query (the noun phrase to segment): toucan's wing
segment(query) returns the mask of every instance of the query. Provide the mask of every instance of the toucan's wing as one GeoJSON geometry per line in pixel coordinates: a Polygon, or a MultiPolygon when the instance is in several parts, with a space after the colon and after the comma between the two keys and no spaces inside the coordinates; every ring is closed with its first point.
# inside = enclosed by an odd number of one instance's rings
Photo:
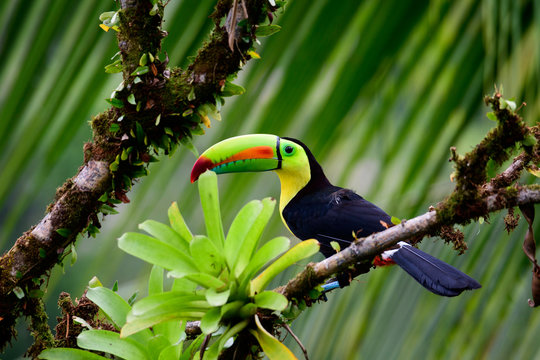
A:
{"type": "Polygon", "coordinates": [[[283,209],[283,216],[290,230],[298,237],[303,240],[315,237],[321,244],[321,252],[327,257],[332,255],[336,252],[330,245],[330,241],[337,241],[342,249],[348,246],[354,240],[353,231],[360,238],[385,229],[384,223],[390,225],[390,216],[381,209],[350,190],[333,187],[326,190],[306,195],[299,199],[294,199],[283,209]]]}

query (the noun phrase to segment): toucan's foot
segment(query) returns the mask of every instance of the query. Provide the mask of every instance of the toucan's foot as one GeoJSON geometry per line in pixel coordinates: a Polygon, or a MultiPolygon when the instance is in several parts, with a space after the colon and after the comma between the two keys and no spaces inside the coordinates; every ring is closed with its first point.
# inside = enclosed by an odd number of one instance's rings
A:
{"type": "Polygon", "coordinates": [[[360,263],[356,264],[353,268],[348,269],[342,272],[337,275],[335,280],[339,283],[339,287],[342,288],[349,286],[354,278],[362,274],[369,272],[372,266],[370,262],[360,263]]]}
{"type": "Polygon", "coordinates": [[[351,273],[349,269],[348,271],[343,272],[338,274],[336,278],[340,288],[345,288],[343,287],[349,286],[352,281],[353,278],[351,273]]]}

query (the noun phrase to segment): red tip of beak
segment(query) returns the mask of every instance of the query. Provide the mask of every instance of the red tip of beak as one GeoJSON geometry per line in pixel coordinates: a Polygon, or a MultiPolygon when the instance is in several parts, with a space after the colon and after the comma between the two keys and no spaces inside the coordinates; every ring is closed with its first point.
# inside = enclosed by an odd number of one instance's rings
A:
{"type": "Polygon", "coordinates": [[[212,169],[215,165],[210,159],[204,156],[201,156],[196,162],[193,167],[191,173],[191,183],[194,183],[199,177],[199,176],[207,170],[212,169]]]}

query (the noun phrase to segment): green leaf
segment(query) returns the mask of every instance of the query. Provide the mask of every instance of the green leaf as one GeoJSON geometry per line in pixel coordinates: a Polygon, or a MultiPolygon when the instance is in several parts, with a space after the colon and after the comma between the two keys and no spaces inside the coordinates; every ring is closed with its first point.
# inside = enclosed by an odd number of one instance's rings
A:
{"type": "Polygon", "coordinates": [[[264,37],[269,36],[281,30],[281,27],[277,25],[268,25],[264,26],[258,26],[256,29],[255,33],[256,37],[264,37]]]}
{"type": "Polygon", "coordinates": [[[226,319],[229,318],[233,317],[237,317],[240,310],[245,303],[245,302],[241,300],[236,300],[238,301],[233,301],[221,306],[221,317],[226,319]]]}
{"type": "Polygon", "coordinates": [[[238,257],[238,253],[244,241],[250,230],[250,228],[255,221],[257,217],[261,212],[263,208],[262,202],[258,200],[252,200],[244,206],[242,208],[238,213],[232,223],[227,234],[224,246],[224,253],[230,269],[234,269],[238,257]]]}
{"type": "Polygon", "coordinates": [[[231,83],[227,81],[224,85],[221,91],[220,95],[224,97],[228,97],[238,95],[245,93],[245,89],[242,86],[231,83]]]}
{"type": "Polygon", "coordinates": [[[193,235],[186,224],[183,217],[178,208],[178,204],[174,200],[169,208],[168,212],[169,218],[169,222],[171,223],[171,227],[185,240],[190,243],[193,238],[193,235]]]}
{"type": "Polygon", "coordinates": [[[112,354],[121,358],[130,359],[150,359],[149,355],[143,346],[135,340],[127,338],[121,339],[119,334],[115,332],[103,330],[82,331],[77,338],[77,345],[88,350],[101,351],[112,354]]]}
{"type": "Polygon", "coordinates": [[[486,115],[488,119],[492,120],[493,121],[497,121],[497,118],[494,112],[488,112],[486,115]]]}
{"type": "Polygon", "coordinates": [[[194,87],[191,87],[190,92],[189,92],[187,97],[188,101],[192,101],[196,99],[195,91],[194,87]]]}
{"type": "Polygon", "coordinates": [[[297,360],[293,353],[283,344],[269,333],[264,328],[261,324],[259,319],[257,315],[255,315],[255,321],[257,326],[257,330],[250,330],[250,333],[256,338],[265,354],[271,360],[297,360]]]}
{"type": "Polygon", "coordinates": [[[49,348],[40,353],[39,357],[40,359],[55,360],[107,360],[108,358],[101,356],[91,352],[79,349],[67,348],[49,348]]]}
{"type": "Polygon", "coordinates": [[[261,201],[263,208],[249,229],[241,246],[239,249],[234,269],[234,274],[237,278],[242,273],[249,263],[258,245],[260,237],[263,231],[271,217],[275,206],[276,201],[271,198],[266,198],[261,201]]]}
{"type": "Polygon", "coordinates": [[[287,298],[283,295],[273,291],[264,291],[254,296],[254,301],[255,305],[260,308],[264,308],[272,310],[282,311],[288,306],[288,302],[287,298]]]}
{"type": "Polygon", "coordinates": [[[131,76],[135,76],[142,75],[148,73],[149,69],[149,67],[147,66],[138,66],[131,74],[131,76]]]}
{"type": "Polygon", "coordinates": [[[526,146],[534,146],[536,143],[536,139],[532,134],[528,134],[522,142],[523,145],[526,146]]]}
{"type": "Polygon", "coordinates": [[[195,309],[182,309],[178,308],[178,303],[174,303],[172,304],[164,304],[141,316],[128,316],[127,323],[121,328],[121,337],[126,337],[134,334],[140,331],[164,322],[175,320],[199,320],[206,314],[207,310],[195,309]]]}
{"type": "Polygon", "coordinates": [[[515,111],[517,106],[516,105],[515,101],[509,100],[504,100],[509,108],[513,111],[515,111]]]}
{"type": "Polygon", "coordinates": [[[248,326],[252,319],[247,319],[243,321],[236,324],[232,327],[228,328],[221,336],[218,341],[211,345],[205,354],[204,359],[217,359],[222,350],[229,339],[237,334],[243,330],[248,326]]]}
{"type": "Polygon", "coordinates": [[[166,292],[154,294],[140,300],[134,304],[128,317],[145,315],[156,310],[156,309],[164,307],[169,307],[172,309],[177,309],[181,310],[192,309],[200,310],[207,309],[211,307],[206,300],[204,296],[184,291],[170,291],[166,292]]]}
{"type": "Polygon", "coordinates": [[[123,71],[122,63],[123,62],[119,59],[114,62],[105,66],[105,72],[108,73],[112,74],[113,73],[119,73],[123,71]]]}
{"type": "Polygon", "coordinates": [[[93,287],[87,289],[87,297],[97,305],[113,323],[118,329],[125,325],[127,313],[131,310],[131,306],[119,295],[110,289],[103,287],[93,287]]]}
{"type": "Polygon", "coordinates": [[[112,290],[113,292],[117,292],[118,290],[118,282],[117,279],[113,285],[112,290]]]}
{"type": "Polygon", "coordinates": [[[169,345],[169,346],[165,348],[159,353],[158,360],[162,360],[179,359],[182,353],[182,347],[183,343],[181,341],[179,344],[169,345]]]}
{"type": "Polygon", "coordinates": [[[250,261],[250,262],[239,278],[241,282],[244,282],[251,279],[251,277],[270,261],[287,250],[290,245],[290,240],[285,237],[278,237],[269,241],[262,246],[255,254],[250,261]]]}
{"type": "MultiPolygon", "coordinates": [[[[226,283],[219,279],[211,275],[204,273],[195,273],[186,275],[186,278],[204,287],[208,288],[223,289],[226,287],[226,283]]],[[[171,272],[173,277],[178,277],[175,272],[171,272]]]]}
{"type": "Polygon", "coordinates": [[[162,293],[163,291],[163,268],[156,265],[155,264],[152,268],[149,278],[148,287],[148,295],[150,296],[156,294],[162,293]]]}
{"type": "Polygon", "coordinates": [[[251,288],[250,293],[252,296],[264,290],[270,281],[289,266],[303,259],[313,255],[319,251],[319,242],[313,239],[309,239],[301,242],[292,248],[274,262],[267,268],[256,278],[251,281],[251,288]]]}
{"type": "Polygon", "coordinates": [[[223,249],[224,238],[219,201],[219,197],[217,183],[217,175],[211,171],[207,171],[200,176],[198,183],[201,203],[203,210],[208,237],[212,240],[218,249],[223,249]]]}
{"type": "Polygon", "coordinates": [[[165,244],[172,246],[186,254],[190,254],[190,244],[184,239],[172,228],[162,223],[152,220],[147,220],[137,226],[142,230],[148,233],[165,244]]]}
{"type": "Polygon", "coordinates": [[[195,146],[194,146],[190,137],[186,136],[185,136],[180,139],[181,144],[187,148],[195,157],[199,157],[199,155],[198,151],[195,146]]]}
{"type": "MultiPolygon", "coordinates": [[[[164,336],[160,335],[156,335],[150,339],[146,345],[146,347],[152,355],[152,359],[155,359],[155,355],[161,352],[162,350],[171,345],[170,341],[164,336]]],[[[155,326],[151,329],[154,331],[155,330],[155,326]]],[[[166,323],[161,323],[162,324],[155,325],[157,326],[161,325],[166,323]]],[[[171,323],[172,322],[167,322],[167,323],[171,323]]]]}
{"type": "Polygon", "coordinates": [[[205,103],[198,109],[199,111],[206,115],[209,115],[216,120],[221,121],[221,115],[214,104],[210,103],[205,103]]]}
{"type": "Polygon", "coordinates": [[[206,299],[211,306],[213,306],[218,307],[223,305],[226,304],[230,294],[230,289],[221,292],[217,292],[214,288],[208,288],[205,294],[206,299]]]}
{"type": "Polygon", "coordinates": [[[195,236],[189,245],[192,258],[197,259],[196,263],[200,271],[216,276],[220,273],[225,266],[225,259],[221,251],[218,250],[213,242],[207,236],[195,236]]]}
{"type": "Polygon", "coordinates": [[[338,242],[336,241],[331,241],[330,244],[332,248],[333,248],[335,252],[336,250],[336,253],[341,251],[341,248],[338,242]]]}
{"type": "Polygon", "coordinates": [[[89,281],[88,286],[91,288],[101,287],[103,286],[99,279],[95,276],[89,281]]]}
{"type": "Polygon", "coordinates": [[[55,231],[60,235],[65,238],[67,238],[71,235],[72,231],[70,229],[66,228],[60,228],[55,231]]]}
{"type": "Polygon", "coordinates": [[[239,316],[242,318],[250,318],[257,313],[258,306],[253,303],[248,303],[243,306],[242,307],[239,312],[239,316]]]}
{"type": "Polygon", "coordinates": [[[135,95],[132,93],[128,95],[127,100],[130,104],[135,105],[136,105],[136,102],[135,95]]]}
{"type": "Polygon", "coordinates": [[[536,177],[540,177],[540,169],[538,167],[534,166],[535,167],[530,166],[526,168],[528,172],[535,176],[536,177]]]}
{"type": "Polygon", "coordinates": [[[133,233],[124,233],[119,239],[118,247],[128,253],[140,258],[152,264],[158,265],[166,269],[175,270],[176,277],[181,277],[180,274],[189,274],[198,272],[197,267],[192,258],[183,253],[179,250],[152,237],[143,234],[133,233]]]}
{"type": "Polygon", "coordinates": [[[391,217],[391,222],[393,225],[397,225],[401,224],[401,219],[398,218],[394,216],[391,217]]]}
{"type": "Polygon", "coordinates": [[[24,298],[25,295],[24,292],[21,287],[17,286],[13,288],[13,292],[16,296],[19,300],[20,299],[24,298]]]}
{"type": "Polygon", "coordinates": [[[105,99],[108,103],[114,107],[119,108],[123,108],[124,106],[122,100],[114,98],[107,98],[109,99],[105,99]]]}
{"type": "Polygon", "coordinates": [[[141,66],[145,66],[147,63],[148,57],[146,52],[142,54],[139,60],[139,65],[141,66]]]}
{"type": "Polygon", "coordinates": [[[219,323],[221,319],[221,309],[218,307],[216,307],[211,309],[202,317],[200,325],[201,329],[204,334],[209,334],[217,331],[219,327],[219,323]]]}
{"type": "Polygon", "coordinates": [[[132,306],[136,299],[138,295],[138,290],[134,292],[130,297],[127,302],[128,302],[129,305],[132,306]]]}

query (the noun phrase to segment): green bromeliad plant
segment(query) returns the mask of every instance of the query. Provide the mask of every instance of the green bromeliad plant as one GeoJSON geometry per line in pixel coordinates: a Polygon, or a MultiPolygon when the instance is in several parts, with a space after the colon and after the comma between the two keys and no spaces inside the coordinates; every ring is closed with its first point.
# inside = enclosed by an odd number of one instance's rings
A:
{"type": "MultiPolygon", "coordinates": [[[[129,232],[120,237],[118,245],[121,249],[154,265],[149,282],[149,296],[140,300],[132,306],[113,291],[96,284],[89,286],[87,297],[98,305],[119,332],[104,330],[84,330],[78,337],[78,346],[84,349],[105,352],[124,358],[151,359],[189,359],[203,355],[204,359],[216,359],[223,350],[233,344],[238,334],[248,332],[253,336],[270,359],[295,359],[293,353],[261,325],[259,312],[278,314],[289,306],[288,301],[282,294],[265,289],[272,279],[290,265],[314,254],[320,249],[316,240],[304,241],[289,249],[290,240],[285,237],[276,237],[259,248],[260,237],[274,210],[275,200],[268,198],[249,202],[239,211],[226,236],[222,226],[216,176],[214,172],[206,172],[199,179],[199,191],[206,224],[207,236],[191,234],[175,202],[168,210],[170,226],[149,219],[138,226],[150,235],[129,232]],[[199,320],[202,334],[186,346],[185,327],[187,322],[199,320]],[[168,271],[167,276],[175,279],[170,290],[163,291],[163,269],[168,271]]],[[[77,349],[51,349],[42,353],[41,357],[47,359],[69,358],[90,359],[104,358],[97,354],[77,349]]]]}

